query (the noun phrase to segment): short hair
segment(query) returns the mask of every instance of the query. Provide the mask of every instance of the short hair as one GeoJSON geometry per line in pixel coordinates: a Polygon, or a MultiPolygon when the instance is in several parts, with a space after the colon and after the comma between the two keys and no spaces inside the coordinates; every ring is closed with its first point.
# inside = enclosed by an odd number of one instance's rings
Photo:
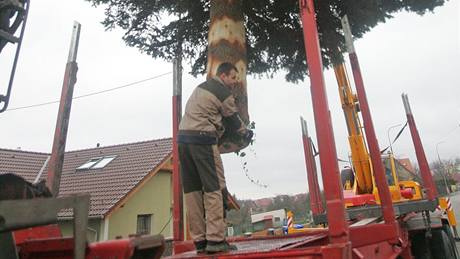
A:
{"type": "Polygon", "coordinates": [[[217,69],[216,75],[219,76],[224,73],[227,75],[229,74],[231,70],[235,70],[237,73],[238,71],[234,64],[227,62],[223,62],[225,63],[221,63],[217,69]]]}

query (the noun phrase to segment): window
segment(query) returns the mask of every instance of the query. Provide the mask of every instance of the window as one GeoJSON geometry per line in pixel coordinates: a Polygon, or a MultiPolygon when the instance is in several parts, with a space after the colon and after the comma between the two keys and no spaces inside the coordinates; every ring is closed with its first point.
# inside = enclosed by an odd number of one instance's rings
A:
{"type": "Polygon", "coordinates": [[[88,161],[84,163],[84,164],[77,168],[77,170],[94,169],[98,169],[103,168],[113,160],[117,157],[115,156],[108,156],[104,157],[100,157],[92,158],[88,161]]]}
{"type": "Polygon", "coordinates": [[[79,167],[78,166],[77,170],[85,169],[89,169],[93,166],[102,159],[100,157],[98,158],[94,158],[90,159],[90,160],[79,167]]]}
{"type": "Polygon", "coordinates": [[[384,160],[383,158],[384,169],[385,167],[385,173],[387,180],[389,186],[393,186],[395,185],[394,180],[392,169],[391,160],[389,158],[385,158],[384,160]]]}
{"type": "Polygon", "coordinates": [[[115,156],[106,156],[108,157],[104,157],[98,162],[93,166],[90,168],[95,169],[103,168],[108,164],[114,159],[115,159],[115,156]]]}
{"type": "Polygon", "coordinates": [[[152,214],[143,214],[137,216],[137,229],[136,233],[142,235],[151,233],[151,226],[152,214]]]}

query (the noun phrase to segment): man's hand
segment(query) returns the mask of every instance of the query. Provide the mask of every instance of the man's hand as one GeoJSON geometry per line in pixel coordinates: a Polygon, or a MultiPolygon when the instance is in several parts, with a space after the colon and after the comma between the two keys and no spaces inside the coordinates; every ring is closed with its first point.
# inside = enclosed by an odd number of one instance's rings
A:
{"type": "Polygon", "coordinates": [[[246,142],[251,142],[252,139],[254,134],[252,130],[248,129],[244,135],[243,138],[246,142]]]}

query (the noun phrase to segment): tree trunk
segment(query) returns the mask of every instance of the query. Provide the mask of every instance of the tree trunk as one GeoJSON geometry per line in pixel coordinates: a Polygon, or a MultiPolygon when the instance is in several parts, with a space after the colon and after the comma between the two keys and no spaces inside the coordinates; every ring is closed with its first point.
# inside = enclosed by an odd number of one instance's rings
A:
{"type": "MultiPolygon", "coordinates": [[[[249,124],[246,75],[247,67],[246,44],[245,30],[243,18],[242,5],[242,0],[211,0],[210,21],[208,40],[208,50],[207,79],[215,76],[218,66],[224,62],[229,62],[235,65],[238,70],[238,75],[240,83],[234,88],[233,93],[240,114],[245,124],[249,124]]],[[[227,132],[223,138],[223,142],[219,147],[221,153],[235,152],[245,147],[250,143],[245,143],[235,132],[227,132]]]]}

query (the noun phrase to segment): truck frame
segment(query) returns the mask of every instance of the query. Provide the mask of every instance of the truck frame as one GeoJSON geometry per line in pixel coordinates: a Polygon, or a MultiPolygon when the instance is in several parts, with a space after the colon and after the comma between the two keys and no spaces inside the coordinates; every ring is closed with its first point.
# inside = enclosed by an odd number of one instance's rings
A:
{"type": "MultiPolygon", "coordinates": [[[[173,175],[174,194],[173,225],[174,233],[173,254],[170,258],[335,258],[341,259],[360,258],[408,258],[419,257],[428,258],[433,254],[446,258],[457,258],[441,218],[431,213],[437,206],[436,191],[407,97],[403,95],[404,104],[421,172],[426,195],[425,199],[393,204],[385,175],[376,137],[373,127],[357,57],[355,51],[349,52],[363,117],[375,181],[380,199],[380,204],[346,209],[340,176],[330,114],[323,75],[323,68],[313,0],[299,0],[305,47],[310,76],[311,92],[324,193],[325,208],[322,203],[311,139],[308,134],[306,122],[302,121],[303,135],[309,190],[312,195],[311,206],[315,222],[323,223],[327,228],[280,236],[254,237],[237,237],[228,240],[239,250],[217,254],[197,254],[191,240],[184,241],[182,200],[180,186],[179,169],[176,156],[173,175]],[[428,240],[429,247],[424,246],[428,240]]],[[[60,131],[56,130],[53,151],[54,158],[48,184],[55,197],[0,201],[0,244],[7,244],[11,250],[21,249],[21,258],[100,258],[158,258],[164,249],[164,239],[160,236],[146,236],[88,244],[85,238],[88,215],[89,197],[85,193],[67,197],[57,197],[62,163],[62,152],[65,146],[66,130],[60,131]],[[74,238],[62,238],[56,224],[56,213],[62,208],[74,208],[74,238]]],[[[66,128],[63,124],[68,123],[72,93],[67,91],[72,88],[76,78],[76,48],[69,56],[64,82],[57,128],[66,128]]],[[[180,79],[176,78],[173,99],[173,135],[174,139],[180,115],[180,79]]],[[[180,72],[180,62],[175,61],[176,75],[180,72]]],[[[173,148],[173,154],[177,154],[177,144],[173,148]]],[[[6,258],[18,258],[14,255],[6,258]]]]}

